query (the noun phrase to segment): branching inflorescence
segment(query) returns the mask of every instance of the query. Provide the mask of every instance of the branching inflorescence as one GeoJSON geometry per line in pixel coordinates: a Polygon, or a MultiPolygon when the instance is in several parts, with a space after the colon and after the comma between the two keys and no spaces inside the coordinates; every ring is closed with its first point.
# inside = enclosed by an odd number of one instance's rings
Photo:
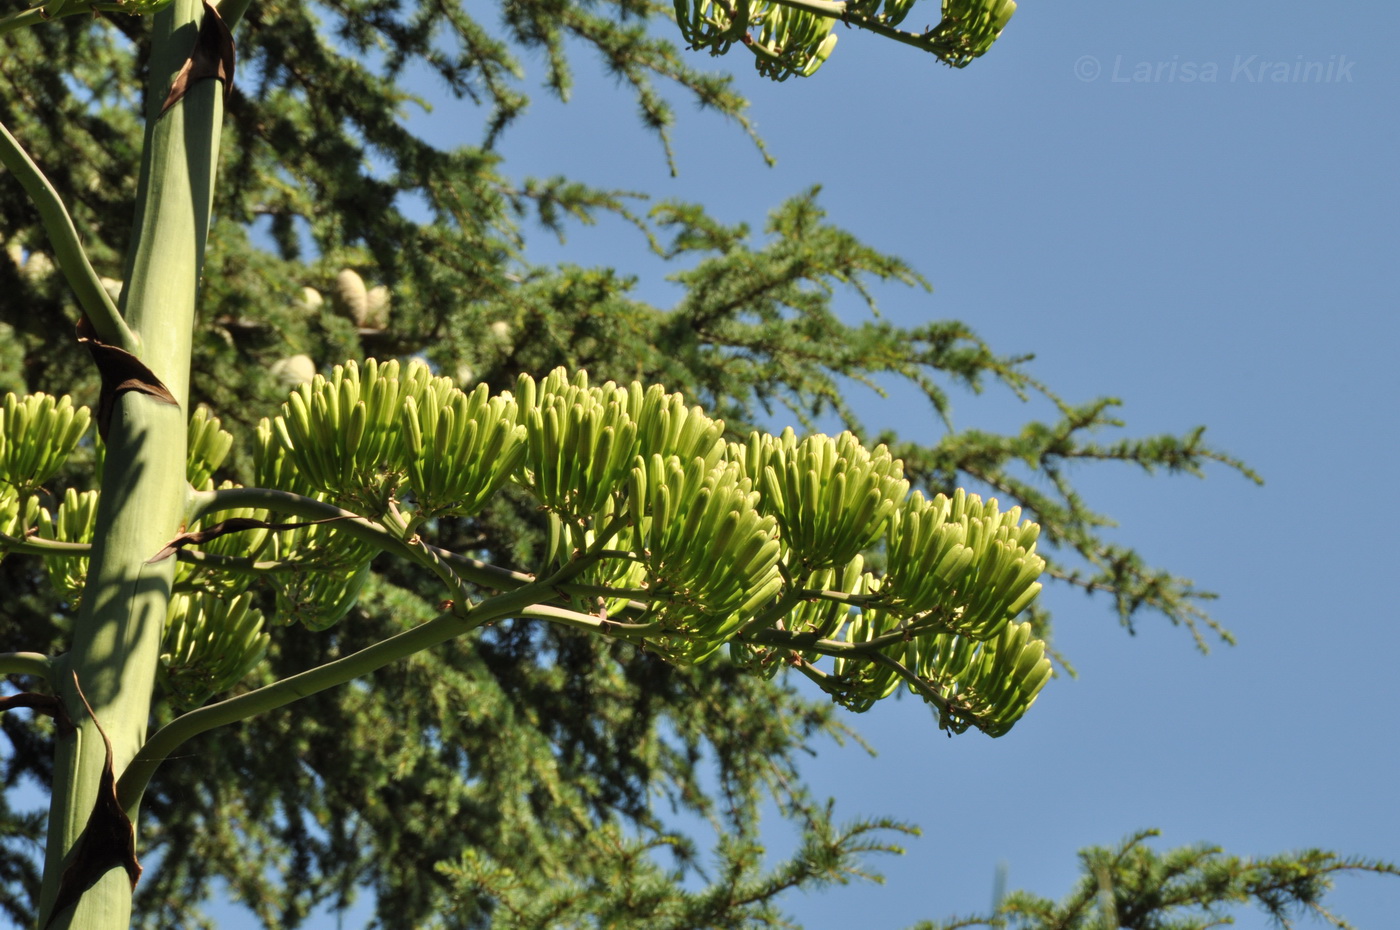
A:
{"type": "MultiPolygon", "coordinates": [[[[905,685],[936,707],[942,727],[1003,735],[1027,711],[1051,672],[1043,644],[1015,617],[1035,599],[1044,562],[1035,552],[1037,525],[974,495],[912,495],[899,463],[882,445],[868,450],[851,435],[752,434],[742,442],[727,436],[724,424],[658,386],[591,384],[585,372],[519,378],[512,392],[464,391],[420,361],[349,363],[298,388],[258,432],[254,471],[263,489],[214,483],[232,440],[202,408],[192,418],[188,464],[191,492],[189,530],[153,561],[177,553],[180,560],[161,659],[163,679],[174,702],[191,708],[234,686],[264,658],[269,636],[249,588],[263,578],[273,589],[276,621],[326,630],[352,609],[376,553],[387,550],[436,572],[459,632],[500,616],[500,599],[508,598],[514,615],[563,623],[633,643],[677,663],[699,663],[721,650],[758,674],[795,667],[842,705],[861,711],[905,685]],[[431,544],[436,520],[475,516],[509,483],[532,496],[549,527],[547,552],[532,576],[476,567],[431,544]],[[883,572],[867,570],[870,552],[880,552],[883,572]]],[[[88,412],[61,399],[10,399],[7,408],[29,413],[4,420],[4,462],[45,462],[44,474],[17,466],[0,476],[7,545],[43,553],[52,577],[74,598],[81,592],[99,491],[71,492],[50,512],[32,492],[75,445],[88,412]]]]}

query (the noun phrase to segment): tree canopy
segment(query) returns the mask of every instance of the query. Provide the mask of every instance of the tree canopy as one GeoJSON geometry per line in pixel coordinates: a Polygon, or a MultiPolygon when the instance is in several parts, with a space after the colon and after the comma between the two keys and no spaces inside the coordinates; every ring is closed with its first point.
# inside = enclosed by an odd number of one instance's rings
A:
{"type": "MultiPolygon", "coordinates": [[[[561,366],[600,381],[659,383],[704,406],[738,440],[781,405],[803,426],[833,416],[862,439],[886,443],[913,487],[930,498],[973,481],[1036,517],[1052,578],[1104,595],[1125,625],[1155,612],[1201,642],[1228,635],[1200,608],[1205,593],[1103,536],[1104,520],[1073,486],[1070,464],[1108,459],[1191,473],[1213,464],[1253,473],[1204,442],[1202,431],[1101,443],[1091,433],[1112,421],[1111,401],[1071,404],[956,321],[902,328],[859,313],[875,281],[926,286],[916,270],[827,222],[815,190],[775,206],[763,233],[719,221],[697,204],[663,202],[644,214],[620,194],[570,180],[515,177],[495,147],[528,105],[523,61],[545,61],[545,92],[567,97],[576,48],[592,50],[633,94],[644,123],[666,140],[676,100],[688,98],[753,130],[730,79],[706,72],[681,43],[717,50],[738,40],[773,77],[807,73],[830,55],[829,32],[810,36],[803,57],[781,61],[782,45],[744,42],[713,5],[504,2],[498,22],[460,5],[250,4],[238,29],[238,77],[228,105],[190,387],[238,438],[211,478],[255,479],[258,426],[308,374],[348,359],[418,357],[461,383],[497,392],[561,366]],[[936,437],[866,434],[841,385],[893,375],[907,380],[942,414],[951,388],[995,382],[1052,400],[1059,417],[1003,435],[966,429],[936,437]],[[633,221],[686,290],[675,306],[647,305],[612,268],[542,267],[530,262],[530,238],[603,213],[633,221]],[[400,117],[423,68],[482,119],[479,140],[441,151],[413,135],[400,117]]],[[[143,804],[142,842],[153,867],[136,892],[142,926],[201,926],[198,906],[221,880],[270,927],[296,927],[319,904],[342,905],[369,888],[381,926],[746,926],[779,923],[784,892],[862,874],[868,854],[891,848],[907,825],[888,819],[844,824],[802,786],[800,759],[814,738],[846,732],[848,718],[783,677],[755,676],[726,654],[698,667],[670,666],[650,649],[516,618],[221,733],[159,770],[143,804]],[[802,834],[798,852],[776,866],[763,860],[757,814],[771,799],[802,834]],[[715,823],[719,867],[657,812],[669,806],[715,823]]],[[[0,70],[0,117],[61,191],[97,270],[119,290],[130,240],[148,21],[106,11],[8,32],[0,70]]],[[[1384,866],[1317,852],[1250,863],[1200,849],[1157,855],[1137,836],[1118,849],[1086,852],[1087,882],[1060,905],[1019,895],[1003,902],[1013,926],[1094,926],[1110,897],[1124,926],[1165,926],[1175,914],[1251,898],[1280,913],[1315,904],[1334,871],[1384,866]]],[[[97,377],[68,333],[78,313],[33,207],[18,185],[0,182],[0,212],[9,262],[0,262],[1,388],[97,399],[97,377]]],[[[295,582],[259,594],[269,614],[285,618],[244,689],[293,674],[432,619],[440,593],[418,568],[379,558],[356,578],[358,602],[330,631],[298,614],[295,582]]],[[[549,559],[549,525],[524,494],[507,489],[478,513],[439,516],[433,531],[441,547],[528,572],[549,559]]],[[[42,561],[5,558],[0,650],[61,649],[77,611],[72,592],[53,594],[42,561]]],[[[14,921],[32,923],[43,815],[5,806],[3,907],[14,921]]],[[[51,727],[6,715],[6,784],[52,777],[51,727]]],[[[81,447],[72,473],[46,489],[55,504],[90,479],[96,447],[81,447]]],[[[951,64],[967,64],[990,40],[950,46],[947,29],[918,34],[951,64]]],[[[157,719],[204,696],[167,689],[157,719]]],[[[1035,632],[1050,637],[1052,617],[1032,607],[1035,632]]],[[[852,17],[904,17],[887,4],[852,17]]]]}

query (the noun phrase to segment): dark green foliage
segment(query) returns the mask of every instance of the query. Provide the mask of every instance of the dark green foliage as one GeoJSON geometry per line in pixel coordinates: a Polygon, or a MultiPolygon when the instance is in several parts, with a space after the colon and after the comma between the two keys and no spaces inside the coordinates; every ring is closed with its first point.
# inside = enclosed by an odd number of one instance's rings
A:
{"type": "Polygon", "coordinates": [[[1281,927],[1292,928],[1300,918],[1314,918],[1343,926],[1321,903],[1335,875],[1354,871],[1393,876],[1400,873],[1389,863],[1350,857],[1316,849],[1269,857],[1247,858],[1225,855],[1218,847],[1192,846],[1159,853],[1146,843],[1157,831],[1145,831],[1132,836],[1116,849],[1094,847],[1080,852],[1084,873],[1075,889],[1060,903],[1021,891],[1006,896],[993,915],[943,922],[922,923],[912,930],[953,930],[981,926],[1014,930],[1100,930],[1109,927],[1127,930],[1205,930],[1232,922],[1227,915],[1241,904],[1253,902],[1281,927]]]}
{"type": "MultiPolygon", "coordinates": [[[[664,203],[643,215],[630,197],[561,179],[514,179],[492,145],[526,107],[521,61],[543,60],[548,90],[564,98],[571,82],[565,42],[592,49],[634,94],[642,121],[665,139],[675,90],[749,127],[728,79],[692,70],[675,45],[665,3],[510,0],[496,6],[345,0],[315,5],[285,0],[252,4],[239,31],[239,82],[228,106],[221,173],[193,361],[193,401],[208,401],[240,439],[226,476],[250,479],[250,430],[286,393],[271,369],[278,360],[304,352],[323,370],[346,357],[426,355],[449,375],[463,367],[496,390],[559,366],[681,390],[739,432],[781,406],[807,424],[832,416],[863,436],[842,384],[894,375],[912,382],[946,419],[949,388],[998,384],[1053,400],[1061,418],[1007,435],[951,430],[932,444],[884,435],[916,484],[932,494],[975,480],[1039,520],[1056,576],[1111,598],[1126,624],[1153,610],[1203,636],[1219,629],[1198,607],[1206,593],[1100,537],[1106,521],[1077,494],[1063,466],[1075,460],[1112,460],[1194,474],[1211,461],[1243,469],[1192,434],[1104,444],[1090,434],[1114,422],[1107,399],[1075,407],[1034,382],[1021,359],[999,356],[961,322],[937,322],[906,330],[851,310],[877,281],[925,286],[914,270],[827,223],[813,191],[776,207],[762,238],[708,216],[699,205],[664,203]],[[631,296],[632,283],[609,268],[533,267],[526,259],[526,233],[609,212],[640,225],[686,290],[676,307],[654,307],[631,296]],[[447,91],[480,107],[479,145],[443,152],[408,133],[397,115],[416,104],[399,84],[407,67],[427,66],[447,91]],[[392,322],[380,331],[296,303],[303,286],[327,293],[346,267],[392,292],[392,322]],[[418,222],[407,203],[424,204],[432,222],[418,222]]],[[[678,670],[635,648],[528,622],[510,622],[357,683],[193,742],[162,768],[143,805],[142,856],[154,864],[136,894],[140,925],[168,930],[206,925],[197,909],[221,880],[269,927],[294,928],[322,902],[339,907],[369,888],[382,927],[737,927],[781,924],[781,893],[862,876],[866,853],[888,850],[899,823],[837,825],[803,790],[798,762],[814,739],[845,732],[832,707],[721,662],[678,670]],[[771,798],[802,835],[798,853],[782,864],[761,863],[757,814],[771,798]],[[718,834],[713,854],[667,825],[665,810],[710,820],[718,834]]],[[[0,116],[63,192],[99,273],[121,279],[134,191],[145,20],[78,16],[8,35],[0,64],[0,116]]],[[[1329,873],[1373,865],[1309,854],[1247,865],[1195,849],[1158,858],[1135,840],[1117,854],[1102,853],[1122,912],[1143,907],[1140,927],[1175,927],[1167,907],[1255,899],[1269,906],[1311,901],[1329,873]],[[1148,896],[1151,869],[1181,875],[1176,898],[1148,896]]],[[[0,257],[0,389],[44,390],[96,401],[96,376],[70,338],[76,310],[59,277],[0,257]]],[[[350,652],[435,614],[434,584],[382,558],[363,602],[332,632],[276,629],[266,681],[350,652]]],[[[0,564],[0,650],[59,650],[71,607],[51,600],[39,559],[10,556],[0,564]]],[[[438,520],[434,543],[524,571],[541,564],[542,519],[506,493],[476,518],[438,520]]],[[[37,816],[0,808],[0,908],[17,923],[31,922],[37,816]]],[[[6,715],[5,787],[50,774],[47,728],[6,715]]],[[[47,246],[20,188],[0,177],[0,237],[27,253],[47,246]]],[[[1030,927],[1069,927],[1072,902],[1096,893],[1093,879],[1068,906],[1011,897],[1030,927]]]]}

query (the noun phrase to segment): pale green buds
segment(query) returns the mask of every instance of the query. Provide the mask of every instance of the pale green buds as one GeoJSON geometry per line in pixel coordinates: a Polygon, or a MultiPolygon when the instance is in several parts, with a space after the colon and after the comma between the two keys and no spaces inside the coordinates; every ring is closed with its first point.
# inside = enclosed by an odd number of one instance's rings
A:
{"type": "Polygon", "coordinates": [[[254,451],[254,484],[260,487],[283,490],[310,496],[319,493],[310,480],[301,474],[285,446],[278,439],[279,432],[271,419],[262,418],[256,430],[256,447],[254,451]]]}
{"type": "Polygon", "coordinates": [[[1016,3],[1011,0],[943,0],[943,19],[922,38],[930,44],[930,49],[943,61],[953,67],[964,67],[990,49],[1005,27],[1016,10],[1016,3]]]}
{"type": "Polygon", "coordinates": [[[687,43],[694,49],[708,48],[714,56],[724,54],[735,41],[741,41],[749,25],[750,11],[754,5],[744,0],[732,4],[723,0],[673,0],[676,21],[687,43]]]}
{"type": "Polygon", "coordinates": [[[517,382],[516,396],[527,439],[525,483],[546,508],[582,519],[602,510],[612,495],[621,488],[638,452],[636,422],[629,413],[629,392],[612,383],[590,388],[586,373],[581,372],[568,381],[562,369],[555,370],[538,385],[525,374],[517,382]]]}
{"type": "MultiPolygon", "coordinates": [[[[837,657],[833,663],[833,687],[827,688],[835,701],[856,712],[863,712],[898,689],[901,681],[898,669],[892,665],[879,662],[867,655],[857,653],[837,657]]],[[[860,611],[851,621],[844,632],[843,638],[848,644],[858,646],[870,643],[879,636],[898,631],[900,619],[878,609],[860,611]]],[[[894,646],[878,650],[882,653],[902,653],[906,644],[898,641],[894,646]]],[[[865,579],[866,588],[873,589],[877,584],[875,579],[867,575],[865,579]]]]}
{"type": "MultiPolygon", "coordinates": [[[[224,570],[217,564],[210,566],[182,562],[177,566],[175,579],[177,590],[196,590],[228,596],[239,594],[253,584],[257,576],[250,573],[224,570]]],[[[268,547],[272,532],[266,529],[251,528],[214,536],[199,543],[199,552],[210,556],[251,560],[259,558],[268,547]]],[[[215,517],[198,520],[190,525],[190,531],[204,529],[213,524],[232,519],[248,519],[266,521],[270,515],[265,511],[249,508],[234,508],[220,511],[215,517]]],[[[220,491],[234,487],[232,481],[219,484],[220,491]]]]}
{"type": "Polygon", "coordinates": [[[683,467],[678,458],[655,455],[632,469],[628,484],[628,507],[635,524],[642,527],[641,537],[649,589],[663,596],[656,614],[661,626],[686,635],[662,638],[657,644],[665,653],[696,662],[720,646],[738,627],[778,594],[783,583],[777,566],[781,550],[775,518],[758,513],[756,495],[737,462],[723,463],[708,469],[699,457],[683,467]]]}
{"type": "Polygon", "coordinates": [[[252,606],[252,594],[245,594],[231,599],[208,594],[174,594],[170,602],[161,657],[160,676],[175,702],[185,707],[198,706],[214,695],[232,687],[264,658],[271,638],[263,630],[263,615],[252,606]]]}
{"type": "Polygon", "coordinates": [[[723,55],[737,42],[753,53],[758,72],[780,82],[794,75],[810,76],[831,56],[838,39],[833,29],[839,18],[846,25],[867,29],[930,52],[952,67],[964,67],[992,47],[1016,9],[1014,0],[942,0],[942,17],[937,25],[921,33],[894,30],[912,10],[915,0],[849,0],[839,5],[812,4],[812,8],[760,0],[673,0],[676,21],[689,47],[723,55]]]}
{"type": "Polygon", "coordinates": [[[1029,623],[1013,623],[1004,627],[996,639],[980,642],[948,633],[924,640],[916,647],[911,644],[910,664],[947,702],[948,709],[942,716],[942,725],[957,732],[973,725],[992,736],[1004,735],[1029,708],[1051,674],[1051,663],[1045,656],[1045,643],[1032,637],[1029,623]]]}
{"type": "Polygon", "coordinates": [[[907,615],[919,615],[919,621],[980,640],[996,636],[1010,619],[1029,605],[1041,588],[1036,580],[1044,569],[1045,561],[1033,552],[1040,527],[1028,521],[1020,522],[1020,508],[1000,513],[995,500],[985,502],[960,490],[951,498],[940,495],[927,501],[917,491],[893,517],[888,538],[886,575],[881,588],[881,602],[907,615]]]}
{"type": "Polygon", "coordinates": [[[299,472],[315,489],[326,492],[336,499],[376,509],[399,483],[404,450],[398,425],[405,398],[420,393],[433,376],[424,364],[414,363],[402,372],[398,361],[379,363],[371,358],[362,368],[352,361],[334,368],[329,379],[320,375],[291,394],[273,425],[278,438],[299,472]]]}
{"type": "MultiPolygon", "coordinates": [[[[589,564],[576,580],[582,584],[602,586],[621,593],[613,597],[575,597],[571,599],[576,608],[590,612],[601,606],[610,616],[622,610],[629,604],[629,592],[646,585],[646,564],[639,559],[616,557],[600,559],[589,564]]],[[[559,568],[599,543],[597,533],[591,528],[580,531],[577,525],[565,522],[557,513],[548,512],[547,550],[549,567],[559,568]]],[[[631,550],[636,548],[636,530],[630,526],[621,528],[617,535],[608,540],[609,548],[616,550],[631,550]]],[[[598,525],[608,525],[613,514],[610,508],[594,517],[598,525]]]]}
{"type": "Polygon", "coordinates": [[[203,489],[212,484],[212,476],[223,463],[232,448],[233,435],[221,428],[221,421],[201,404],[195,411],[189,423],[187,473],[188,481],[195,489],[203,489]]]}
{"type": "Polygon", "coordinates": [[[355,567],[325,571],[305,571],[276,576],[273,583],[276,596],[277,616],[284,624],[299,622],[313,631],[325,630],[342,620],[353,607],[370,576],[370,566],[367,560],[355,567]]]}
{"type": "MultiPolygon", "coordinates": [[[[0,492],[0,535],[22,538],[37,524],[47,517],[47,513],[41,508],[38,498],[32,495],[21,498],[14,494],[0,492]]],[[[0,541],[0,558],[4,557],[6,550],[2,541],[0,541]]]]}
{"type": "MultiPolygon", "coordinates": [[[[99,495],[97,491],[78,492],[72,488],[68,488],[52,519],[46,510],[38,513],[39,537],[69,543],[90,544],[94,536],[99,495]]],[[[76,608],[85,582],[89,558],[85,555],[45,555],[44,560],[51,582],[63,598],[76,608]]]]}
{"type": "MultiPolygon", "coordinates": [[[[901,465],[883,445],[868,450],[849,432],[834,437],[754,434],[743,444],[727,440],[722,423],[658,386],[591,384],[585,372],[518,377],[514,391],[492,396],[484,383],[468,394],[423,363],[343,365],[292,392],[278,419],[260,424],[254,460],[257,484],[343,503],[421,547],[435,517],[476,515],[508,481],[534,496],[549,523],[538,604],[594,616],[569,620],[621,636],[674,661],[698,663],[726,644],[735,660],[764,676],[791,666],[810,676],[838,702],[860,712],[905,685],[936,707],[946,727],[1003,734],[1024,714],[1051,672],[1043,647],[1015,617],[1034,600],[1045,563],[1035,550],[1039,527],[1012,510],[958,490],[952,497],[911,494],[901,465]]],[[[272,581],[280,619],[323,630],[347,615],[367,581],[373,548],[330,521],[287,530],[261,529],[213,537],[205,546],[206,555],[241,556],[272,581]]],[[[207,483],[228,449],[216,420],[197,412],[191,426],[191,479],[207,483]]],[[[182,567],[181,583],[229,596],[239,587],[217,588],[202,570],[182,567]]],[[[220,516],[267,517],[251,511],[220,516]]]]}
{"type": "Polygon", "coordinates": [[[87,407],[75,407],[67,395],[57,399],[47,394],[39,393],[20,398],[11,393],[6,395],[0,414],[0,485],[7,485],[21,495],[34,491],[52,477],[75,448],[86,430],[91,418],[87,407]]]}
{"type": "Polygon", "coordinates": [[[711,468],[720,461],[727,449],[724,439],[724,421],[708,417],[699,406],[686,407],[682,394],[667,393],[663,387],[654,385],[644,390],[634,381],[628,389],[630,413],[638,424],[639,454],[646,458],[652,455],[675,456],[685,463],[698,456],[711,468]]]}
{"type": "Polygon", "coordinates": [[[737,41],[754,53],[756,67],[760,73],[780,81],[794,75],[811,76],[829,56],[836,43],[836,36],[832,32],[836,19],[775,3],[745,0],[674,0],[676,21],[689,45],[696,49],[706,48],[714,55],[724,54],[737,41]]]}
{"type": "Polygon", "coordinates": [[[792,552],[792,561],[812,570],[844,565],[880,540],[889,518],[908,493],[908,482],[903,479],[901,463],[893,459],[883,445],[871,452],[863,447],[848,431],[835,438],[818,433],[798,442],[790,428],[776,438],[757,434],[751,439],[748,460],[751,474],[759,475],[762,494],[760,509],[775,516],[783,531],[783,539],[792,552]]]}
{"type": "Polygon", "coordinates": [[[517,406],[509,396],[491,398],[484,383],[468,396],[446,379],[437,379],[419,398],[405,397],[402,419],[406,440],[408,478],[422,513],[429,515],[449,514],[467,516],[478,512],[512,475],[526,454],[526,429],[516,424],[517,406]]]}
{"type": "Polygon", "coordinates": [[[831,32],[837,19],[774,3],[763,7],[752,19],[759,26],[750,43],[745,43],[755,55],[755,65],[759,73],[782,82],[793,75],[811,76],[829,57],[837,42],[837,36],[831,32]]]}

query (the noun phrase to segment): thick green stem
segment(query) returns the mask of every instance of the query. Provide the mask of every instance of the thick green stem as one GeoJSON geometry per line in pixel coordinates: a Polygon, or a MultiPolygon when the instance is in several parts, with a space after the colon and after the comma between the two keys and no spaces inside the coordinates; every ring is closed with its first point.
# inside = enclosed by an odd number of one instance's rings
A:
{"type": "Polygon", "coordinates": [[[193,48],[204,9],[199,0],[177,0],[154,18],[147,126],[136,208],[134,245],[125,277],[124,310],[141,359],[170,392],[176,405],[137,391],[120,393],[112,405],[95,540],[71,652],[55,665],[54,684],[77,728],[58,740],[40,916],[40,927],[124,930],[130,925],[132,888],[119,858],[98,858],[96,873],[63,887],[63,874],[93,813],[107,754],[102,733],[109,739],[113,771],[120,774],[144,742],[175,560],[147,563],[178,532],[186,510],[188,487],[185,478],[188,379],[191,334],[210,212],[222,109],[223,86],[212,80],[198,81],[178,104],[159,114],[172,80],[193,48]]]}

